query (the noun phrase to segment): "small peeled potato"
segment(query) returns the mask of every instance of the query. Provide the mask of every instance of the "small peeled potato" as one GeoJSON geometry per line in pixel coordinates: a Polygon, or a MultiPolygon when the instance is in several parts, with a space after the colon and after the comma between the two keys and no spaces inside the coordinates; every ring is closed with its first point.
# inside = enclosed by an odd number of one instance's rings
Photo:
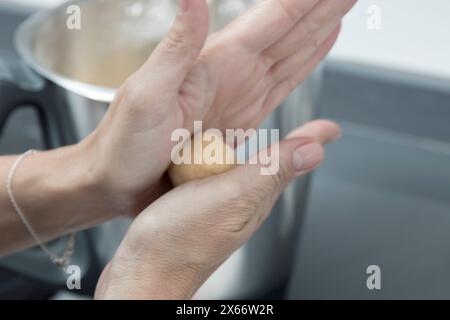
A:
{"type": "Polygon", "coordinates": [[[235,153],[233,149],[223,141],[223,136],[209,133],[207,139],[205,139],[205,135],[202,136],[202,148],[196,147],[194,145],[194,138],[187,142],[185,144],[179,154],[183,156],[184,152],[191,152],[190,161],[184,163],[179,165],[172,164],[168,171],[170,179],[176,187],[193,180],[203,179],[226,172],[235,167],[236,159],[235,153]],[[198,159],[202,160],[200,164],[194,162],[196,154],[198,159]],[[215,159],[218,161],[211,161],[211,159],[215,159]],[[209,162],[205,160],[210,158],[209,162]]]}

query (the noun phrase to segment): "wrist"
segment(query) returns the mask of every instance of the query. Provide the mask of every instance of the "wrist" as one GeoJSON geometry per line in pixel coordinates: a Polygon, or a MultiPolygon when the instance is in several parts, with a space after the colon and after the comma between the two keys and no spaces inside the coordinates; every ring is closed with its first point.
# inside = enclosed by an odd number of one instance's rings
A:
{"type": "Polygon", "coordinates": [[[197,275],[183,270],[176,272],[172,266],[168,269],[163,267],[158,261],[148,261],[140,259],[137,260],[132,257],[127,257],[126,261],[120,258],[116,255],[103,271],[96,288],[95,299],[102,300],[113,300],[117,299],[124,300],[184,300],[191,299],[200,287],[202,283],[197,280],[197,275]]]}
{"type": "Polygon", "coordinates": [[[114,217],[125,217],[130,216],[135,213],[138,202],[137,192],[129,187],[128,180],[123,178],[124,171],[118,171],[117,166],[114,161],[114,155],[110,154],[98,134],[94,133],[76,146],[77,152],[83,163],[83,170],[89,173],[89,179],[83,183],[89,189],[94,191],[98,198],[98,205],[102,207],[102,211],[106,211],[114,217]]]}
{"type": "Polygon", "coordinates": [[[170,236],[159,223],[158,219],[152,220],[149,215],[141,215],[133,223],[112,260],[102,274],[98,284],[96,297],[100,299],[174,299],[178,300],[191,299],[201,286],[213,272],[216,268],[209,264],[193,260],[186,256],[186,252],[173,241],[168,245],[167,240],[170,236]]]}
{"type": "Polygon", "coordinates": [[[161,167],[161,161],[153,164],[145,160],[136,161],[144,157],[136,153],[128,154],[126,149],[119,145],[126,145],[127,141],[118,141],[118,137],[111,138],[100,126],[96,132],[80,143],[80,148],[87,164],[87,168],[91,173],[92,179],[91,183],[97,190],[101,190],[104,195],[107,199],[107,204],[112,210],[116,216],[130,217],[134,218],[153,202],[172,189],[173,186],[165,172],[167,168],[161,167]]]}
{"type": "Polygon", "coordinates": [[[25,159],[18,169],[13,182],[14,192],[20,206],[38,233],[45,240],[49,240],[55,237],[74,231],[87,228],[108,220],[114,217],[114,213],[108,204],[107,198],[98,182],[97,177],[93,174],[92,167],[83,145],[75,145],[50,151],[37,153],[25,159]]]}

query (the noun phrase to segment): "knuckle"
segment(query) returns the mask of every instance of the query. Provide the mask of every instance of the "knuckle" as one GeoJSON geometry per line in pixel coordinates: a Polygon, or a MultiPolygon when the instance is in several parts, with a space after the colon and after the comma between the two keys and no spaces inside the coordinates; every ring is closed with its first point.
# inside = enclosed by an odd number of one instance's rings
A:
{"type": "Polygon", "coordinates": [[[261,60],[261,64],[263,71],[263,73],[267,73],[275,64],[276,63],[276,59],[269,54],[261,54],[259,58],[260,62],[261,60]]]}
{"type": "Polygon", "coordinates": [[[283,189],[286,184],[286,182],[290,180],[291,172],[290,174],[291,169],[290,171],[285,164],[281,163],[280,164],[277,173],[271,176],[272,186],[272,193],[274,189],[275,190],[278,191],[283,189]]]}
{"type": "Polygon", "coordinates": [[[222,212],[221,216],[224,217],[220,223],[220,230],[224,232],[224,235],[227,241],[232,241],[239,240],[240,236],[249,224],[252,218],[251,210],[249,210],[248,203],[241,201],[237,201],[231,206],[222,208],[222,212]]]}
{"type": "Polygon", "coordinates": [[[220,219],[219,224],[221,229],[227,233],[232,237],[240,237],[240,235],[248,229],[248,226],[256,215],[258,208],[264,197],[262,192],[256,188],[243,187],[243,184],[231,180],[225,182],[220,186],[221,190],[228,190],[221,196],[224,196],[222,205],[216,214],[220,219]]]}
{"type": "Polygon", "coordinates": [[[163,44],[167,52],[172,53],[177,53],[185,51],[189,48],[189,45],[186,39],[180,32],[175,29],[172,29],[168,34],[163,44]]]}
{"type": "Polygon", "coordinates": [[[291,23],[295,24],[299,19],[300,18],[306,14],[306,12],[303,8],[303,5],[299,4],[299,2],[287,1],[281,0],[283,1],[279,1],[280,4],[285,15],[290,21],[291,23]]]}
{"type": "Polygon", "coordinates": [[[279,177],[280,181],[279,186],[284,186],[287,182],[291,180],[293,174],[292,173],[291,165],[289,165],[285,163],[281,163],[279,167],[279,171],[277,176],[279,177]]]}
{"type": "Polygon", "coordinates": [[[281,180],[282,180],[280,176],[281,167],[280,166],[278,173],[269,176],[269,181],[270,181],[267,185],[269,186],[266,188],[274,189],[279,188],[277,187],[281,184],[281,180]]]}

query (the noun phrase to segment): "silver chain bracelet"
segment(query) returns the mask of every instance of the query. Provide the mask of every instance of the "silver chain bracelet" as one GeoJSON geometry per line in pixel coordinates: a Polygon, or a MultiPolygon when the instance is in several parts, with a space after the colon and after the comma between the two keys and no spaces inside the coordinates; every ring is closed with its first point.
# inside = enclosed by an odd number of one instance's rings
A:
{"type": "Polygon", "coordinates": [[[67,242],[65,246],[63,254],[59,256],[49,250],[49,249],[41,240],[23,213],[14,196],[12,189],[12,184],[15,173],[17,169],[20,164],[27,156],[35,154],[37,152],[34,150],[29,150],[17,158],[10,170],[8,175],[7,184],[7,190],[9,198],[17,214],[24,225],[35,241],[43,251],[50,259],[53,264],[59,268],[64,270],[70,263],[75,247],[76,233],[70,234],[67,242]]]}

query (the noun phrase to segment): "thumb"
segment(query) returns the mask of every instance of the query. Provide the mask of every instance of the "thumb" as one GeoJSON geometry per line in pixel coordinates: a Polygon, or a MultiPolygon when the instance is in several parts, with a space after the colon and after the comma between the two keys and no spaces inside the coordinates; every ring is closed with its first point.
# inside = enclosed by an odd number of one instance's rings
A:
{"type": "Polygon", "coordinates": [[[156,74],[158,77],[158,82],[163,86],[165,90],[170,89],[177,90],[185,78],[190,69],[196,60],[208,36],[209,16],[208,6],[206,0],[179,0],[179,9],[172,28],[154,51],[143,67],[149,76],[156,74]]]}
{"type": "MultiPolygon", "coordinates": [[[[226,220],[222,219],[228,228],[239,231],[240,235],[238,239],[239,244],[248,239],[260,226],[267,218],[280,195],[293,179],[315,169],[322,161],[324,153],[322,144],[316,142],[311,138],[296,138],[273,144],[270,148],[270,158],[272,162],[268,168],[267,162],[260,159],[265,159],[267,150],[259,153],[255,160],[259,161],[257,165],[249,164],[243,165],[221,175],[210,178],[205,186],[208,190],[208,200],[217,203],[223,203],[226,198],[226,220]],[[220,200],[216,199],[216,193],[220,195],[220,200]]],[[[220,228],[220,222],[215,225],[220,228]]]]}
{"type": "Polygon", "coordinates": [[[324,150],[323,145],[337,140],[341,135],[341,129],[336,123],[326,120],[317,120],[308,123],[300,127],[289,134],[286,140],[274,144],[267,149],[258,153],[252,161],[258,165],[246,165],[238,167],[230,172],[231,179],[237,179],[240,184],[247,185],[249,189],[258,186],[261,191],[265,189],[268,193],[275,194],[276,198],[293,179],[312,171],[318,167],[324,158],[324,150]],[[261,190],[260,186],[265,186],[261,190]]]}
{"type": "Polygon", "coordinates": [[[243,165],[229,173],[234,176],[229,179],[236,179],[248,192],[252,189],[264,194],[258,195],[261,199],[265,196],[269,196],[275,200],[294,179],[307,173],[312,171],[318,167],[324,158],[324,150],[322,144],[309,137],[303,137],[289,139],[272,145],[269,149],[261,151],[252,161],[258,165],[243,165]]]}

